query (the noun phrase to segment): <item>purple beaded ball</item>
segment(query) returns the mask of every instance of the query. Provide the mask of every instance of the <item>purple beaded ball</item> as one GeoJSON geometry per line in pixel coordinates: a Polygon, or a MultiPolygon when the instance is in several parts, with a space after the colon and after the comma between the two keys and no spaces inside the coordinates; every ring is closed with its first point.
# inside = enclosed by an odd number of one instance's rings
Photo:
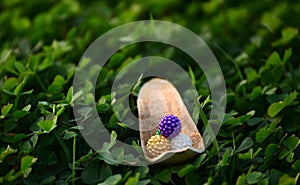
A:
{"type": "Polygon", "coordinates": [[[163,117],[160,122],[158,127],[161,135],[168,138],[173,138],[179,134],[181,130],[181,123],[177,116],[172,115],[168,115],[164,117],[163,117]]]}

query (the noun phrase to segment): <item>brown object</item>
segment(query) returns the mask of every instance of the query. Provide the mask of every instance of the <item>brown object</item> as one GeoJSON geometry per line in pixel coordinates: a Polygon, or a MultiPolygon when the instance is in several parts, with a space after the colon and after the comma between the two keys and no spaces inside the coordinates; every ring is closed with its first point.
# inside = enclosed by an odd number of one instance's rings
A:
{"type": "Polygon", "coordinates": [[[204,151],[204,146],[202,138],[195,124],[190,116],[188,111],[179,94],[173,85],[169,81],[157,78],[154,78],[144,84],[141,89],[139,93],[137,103],[138,107],[139,121],[139,125],[141,142],[145,158],[151,162],[159,162],[163,161],[167,163],[179,163],[183,162],[204,151]],[[181,133],[185,134],[190,137],[193,143],[192,147],[188,147],[183,149],[177,150],[171,150],[164,152],[157,156],[151,155],[147,149],[146,145],[148,140],[154,135],[158,129],[158,125],[161,119],[165,116],[172,114],[176,116],[181,120],[182,128],[181,133]]]}

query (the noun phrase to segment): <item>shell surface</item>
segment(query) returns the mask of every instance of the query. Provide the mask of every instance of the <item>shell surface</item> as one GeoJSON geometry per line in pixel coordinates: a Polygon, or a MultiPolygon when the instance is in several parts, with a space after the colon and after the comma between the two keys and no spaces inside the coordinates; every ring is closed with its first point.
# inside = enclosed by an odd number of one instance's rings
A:
{"type": "Polygon", "coordinates": [[[152,162],[163,161],[167,163],[180,163],[185,161],[196,155],[197,153],[201,153],[204,151],[204,147],[203,140],[196,126],[182,100],[181,97],[176,89],[169,81],[157,78],[153,78],[144,84],[141,88],[139,93],[137,102],[139,118],[139,127],[140,133],[141,143],[145,157],[148,161],[152,162]],[[172,149],[162,153],[157,156],[152,155],[147,148],[147,142],[151,137],[155,135],[158,129],[158,126],[161,120],[165,115],[176,115],[181,123],[181,129],[180,133],[188,136],[192,142],[192,146],[187,148],[181,149],[172,149]]]}

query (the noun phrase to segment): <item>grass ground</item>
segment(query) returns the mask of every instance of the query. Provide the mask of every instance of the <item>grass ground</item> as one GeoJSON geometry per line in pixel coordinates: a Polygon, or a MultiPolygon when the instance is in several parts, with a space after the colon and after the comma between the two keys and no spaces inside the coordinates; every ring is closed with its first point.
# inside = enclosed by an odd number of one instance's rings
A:
{"type": "MultiPolygon", "coordinates": [[[[300,38],[299,34],[300,6],[299,1],[278,1],[272,0],[243,2],[215,0],[199,2],[195,1],[159,1],[155,0],[145,1],[132,0],[119,2],[115,1],[51,0],[40,1],[2,0],[0,4],[0,129],[0,183],[7,184],[125,184],[233,184],[296,184],[300,173],[300,103],[300,71],[299,58],[300,38]],[[190,29],[204,39],[216,56],[223,71],[227,89],[227,100],[226,115],[220,131],[215,142],[202,154],[184,164],[159,167],[147,166],[135,167],[119,165],[107,160],[91,149],[80,133],[75,121],[72,108],[74,97],[72,91],[72,83],[76,67],[85,49],[99,36],[112,28],[129,22],[144,19],[151,19],[171,21],[190,29]]],[[[176,61],[189,73],[199,94],[203,109],[198,125],[200,132],[209,114],[210,107],[208,90],[203,73],[187,55],[168,45],[148,43],[132,45],[121,50],[112,57],[101,73],[95,89],[99,94],[95,97],[98,112],[108,130],[112,131],[112,137],[131,144],[138,143],[139,135],[118,122],[111,107],[113,98],[108,91],[114,78],[119,71],[121,66],[142,56],[157,55],[176,61]],[[202,104],[206,98],[208,103],[202,104]]],[[[133,92],[132,111],[136,112],[134,101],[137,96],[133,92]]],[[[85,90],[90,89],[93,85],[86,81],[85,90]]],[[[86,102],[93,101],[94,97],[85,96],[86,102]]],[[[116,151],[110,154],[116,158],[120,157],[116,151]]]]}

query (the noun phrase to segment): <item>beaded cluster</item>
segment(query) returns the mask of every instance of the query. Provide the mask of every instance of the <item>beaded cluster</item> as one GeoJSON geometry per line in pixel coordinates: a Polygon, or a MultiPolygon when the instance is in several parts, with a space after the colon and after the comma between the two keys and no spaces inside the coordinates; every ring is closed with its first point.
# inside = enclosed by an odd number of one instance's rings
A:
{"type": "Polygon", "coordinates": [[[158,126],[158,130],[156,134],[149,139],[146,146],[150,154],[154,156],[157,156],[164,152],[171,150],[176,150],[192,146],[192,142],[189,136],[181,133],[180,134],[182,126],[180,121],[177,116],[173,115],[165,115],[161,120],[158,126]]]}

